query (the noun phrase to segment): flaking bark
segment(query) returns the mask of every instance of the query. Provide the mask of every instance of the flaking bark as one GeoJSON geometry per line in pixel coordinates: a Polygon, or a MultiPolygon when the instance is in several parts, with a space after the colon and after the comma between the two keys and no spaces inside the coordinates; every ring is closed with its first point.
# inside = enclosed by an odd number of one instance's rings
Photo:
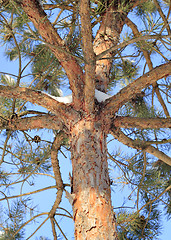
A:
{"type": "Polygon", "coordinates": [[[20,2],[23,9],[33,23],[36,28],[42,37],[48,45],[48,46],[57,58],[62,66],[66,72],[67,75],[70,82],[70,86],[73,93],[73,102],[74,106],[78,109],[82,104],[83,97],[82,94],[80,94],[83,90],[83,84],[84,82],[83,77],[83,73],[81,68],[74,57],[75,56],[71,56],[67,46],[66,46],[64,42],[60,37],[57,32],[48,19],[47,15],[46,14],[42,8],[38,0],[24,0],[20,2]]]}
{"type": "Polygon", "coordinates": [[[80,240],[85,239],[113,239],[117,239],[115,218],[111,203],[111,194],[107,160],[106,134],[102,130],[100,123],[96,123],[91,119],[87,119],[78,122],[72,129],[70,138],[71,144],[71,154],[73,170],[73,192],[75,196],[73,204],[73,210],[75,225],[75,238],[80,240]]]}
{"type": "MultiPolygon", "coordinates": [[[[136,127],[140,128],[151,127],[149,120],[144,120],[118,117],[115,116],[116,111],[144,88],[154,83],[158,80],[171,74],[171,62],[167,63],[155,68],[121,90],[119,93],[102,103],[96,103],[94,97],[95,83],[97,89],[106,92],[109,82],[109,76],[112,62],[110,58],[118,48],[124,47],[127,43],[120,44],[118,47],[119,39],[127,14],[131,8],[144,1],[124,1],[126,7],[128,3],[127,12],[117,11],[121,1],[109,1],[110,5],[106,9],[105,13],[101,15],[102,19],[100,27],[92,45],[91,27],[88,0],[81,0],[80,12],[82,25],[84,63],[85,65],[85,73],[84,75],[81,67],[69,51],[53,26],[48,19],[46,14],[37,0],[23,0],[21,3],[23,9],[51,50],[58,59],[65,71],[69,80],[73,96],[73,103],[70,105],[60,103],[42,92],[24,88],[13,88],[4,86],[0,86],[0,96],[11,98],[19,98],[37,104],[46,108],[56,116],[54,117],[37,116],[29,119],[28,129],[32,123],[32,128],[45,126],[57,129],[65,128],[70,138],[71,155],[73,171],[73,209],[75,225],[75,239],[98,239],[117,240],[116,226],[116,222],[111,202],[111,195],[110,184],[107,160],[107,154],[106,137],[108,133],[112,133],[114,137],[128,146],[145,151],[159,158],[166,163],[171,165],[171,161],[169,157],[152,146],[141,141],[135,141],[126,136],[118,127],[136,127]],[[95,66],[95,59],[94,52],[96,55],[96,69],[95,66]],[[105,58],[100,61],[100,57],[105,58]]],[[[62,196],[63,184],[59,169],[59,165],[57,161],[57,151],[61,143],[56,140],[53,144],[51,158],[59,196],[52,209],[49,215],[52,219],[62,196]]],[[[1,118],[2,127],[12,129],[23,129],[20,119],[9,122],[1,118]]],[[[162,119],[164,127],[170,126],[170,121],[162,119]]],[[[54,238],[57,238],[55,233],[54,224],[52,223],[54,238]]],[[[158,38],[158,36],[149,36],[149,38],[158,38]]],[[[156,120],[156,127],[160,123],[156,120]]],[[[136,42],[135,38],[132,42],[136,42]]]]}

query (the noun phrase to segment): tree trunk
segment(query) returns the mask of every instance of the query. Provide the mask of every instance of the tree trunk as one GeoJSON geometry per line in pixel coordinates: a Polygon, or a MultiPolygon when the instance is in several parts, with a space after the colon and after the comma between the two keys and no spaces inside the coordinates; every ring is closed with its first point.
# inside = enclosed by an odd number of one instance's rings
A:
{"type": "Polygon", "coordinates": [[[73,192],[75,196],[73,204],[73,213],[75,224],[75,239],[79,240],[88,239],[103,239],[116,240],[117,238],[115,222],[115,217],[111,203],[111,197],[110,182],[108,168],[107,158],[106,135],[100,123],[97,123],[92,119],[85,120],[83,119],[74,126],[71,131],[71,146],[73,173],[73,192]]]}

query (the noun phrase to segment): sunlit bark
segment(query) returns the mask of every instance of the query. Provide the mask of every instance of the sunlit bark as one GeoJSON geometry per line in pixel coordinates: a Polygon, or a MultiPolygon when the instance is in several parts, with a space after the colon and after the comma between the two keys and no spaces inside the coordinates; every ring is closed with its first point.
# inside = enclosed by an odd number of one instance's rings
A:
{"type": "Polygon", "coordinates": [[[112,124],[117,127],[124,128],[130,128],[147,129],[158,129],[162,127],[163,128],[171,128],[171,118],[147,118],[129,117],[123,117],[119,116],[114,119],[112,124]]]}
{"type": "Polygon", "coordinates": [[[46,14],[43,10],[38,0],[24,0],[20,2],[23,8],[23,9],[33,23],[36,28],[42,37],[48,45],[48,46],[57,58],[62,66],[65,70],[69,80],[71,89],[73,92],[73,102],[75,106],[75,108],[77,108],[82,105],[82,103],[83,95],[79,93],[83,91],[83,74],[82,69],[74,57],[69,51],[63,40],[60,37],[54,27],[53,27],[46,14]]]}
{"type": "Polygon", "coordinates": [[[158,80],[165,77],[169,76],[171,73],[171,62],[168,62],[168,63],[158,66],[154,68],[150,71],[140,77],[125,87],[119,92],[115,95],[109,99],[106,100],[106,104],[104,111],[105,115],[110,113],[111,112],[115,113],[115,112],[119,110],[120,107],[130,100],[138,93],[140,93],[143,89],[151,84],[155,83],[158,80]]]}
{"type": "Polygon", "coordinates": [[[116,234],[115,218],[111,203],[111,194],[107,160],[106,136],[100,123],[96,123],[90,119],[79,121],[74,127],[71,132],[71,147],[72,155],[73,177],[73,192],[75,197],[73,203],[73,207],[75,226],[75,238],[80,240],[85,239],[117,239],[116,234]]]}
{"type": "MultiPolygon", "coordinates": [[[[115,116],[115,113],[126,103],[148,86],[165,77],[171,75],[171,63],[169,62],[152,69],[148,54],[144,52],[151,70],[128,85],[115,95],[101,103],[95,100],[95,87],[102,92],[106,92],[109,84],[109,77],[112,64],[112,59],[117,50],[126,46],[139,40],[153,39],[158,39],[159,35],[145,36],[122,43],[118,46],[121,32],[124,25],[128,12],[134,7],[142,1],[124,1],[125,12],[119,8],[122,1],[109,1],[110,5],[106,4],[106,8],[105,12],[101,14],[101,20],[99,29],[93,43],[91,23],[90,1],[86,0],[80,0],[79,12],[81,20],[81,41],[83,53],[82,64],[79,65],[75,58],[58,34],[56,30],[49,20],[38,0],[24,0],[20,2],[23,9],[36,28],[46,44],[56,57],[67,74],[72,92],[73,102],[69,104],[60,103],[45,93],[26,88],[4,86],[0,85],[0,96],[17,99],[22,99],[45,108],[56,116],[47,115],[13,120],[0,118],[0,128],[11,130],[22,130],[46,127],[57,130],[62,129],[66,132],[70,140],[70,145],[72,165],[72,176],[73,192],[71,193],[73,200],[72,202],[75,225],[75,236],[76,240],[89,239],[95,240],[100,239],[117,240],[116,221],[111,202],[111,193],[107,159],[107,154],[106,137],[109,132],[119,141],[130,147],[148,152],[171,166],[171,158],[151,145],[143,141],[134,140],[125,135],[119,128],[159,128],[162,122],[162,127],[171,127],[169,119],[144,119],[115,116]]],[[[64,188],[57,158],[57,153],[57,152],[64,137],[57,139],[56,137],[52,146],[51,159],[56,182],[56,186],[51,187],[58,190],[56,200],[49,214],[51,220],[54,239],[57,239],[54,223],[54,218],[55,212],[61,200],[64,188]]],[[[8,198],[19,197],[21,196],[14,196],[8,198]]],[[[20,195],[25,196],[30,193],[20,195]]]]}

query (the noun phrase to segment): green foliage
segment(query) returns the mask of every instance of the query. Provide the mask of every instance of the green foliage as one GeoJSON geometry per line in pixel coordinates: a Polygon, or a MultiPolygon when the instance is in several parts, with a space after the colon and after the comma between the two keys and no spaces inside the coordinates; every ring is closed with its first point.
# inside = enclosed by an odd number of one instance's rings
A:
{"type": "MultiPolygon", "coordinates": [[[[114,161],[113,162],[117,164],[115,167],[120,163],[119,168],[122,173],[122,176],[115,180],[115,184],[122,183],[124,187],[126,186],[130,189],[130,193],[128,199],[125,203],[121,208],[125,209],[127,205],[129,206],[129,200],[134,204],[131,204],[133,211],[120,211],[114,210],[117,214],[117,218],[119,233],[119,239],[156,239],[160,235],[162,226],[160,221],[161,215],[161,203],[157,196],[161,195],[160,199],[164,205],[168,218],[170,215],[170,190],[165,192],[165,191],[170,185],[170,177],[171,167],[159,160],[158,161],[154,160],[148,155],[142,152],[138,152],[130,157],[130,154],[124,155],[119,152],[113,155],[113,158],[109,158],[114,161]],[[136,207],[142,210],[137,213],[135,210],[136,207]],[[137,202],[133,201],[136,197],[137,202]]],[[[145,138],[145,134],[141,133],[143,140],[145,138]]],[[[135,135],[138,136],[137,132],[135,135]]]]}
{"type": "MultiPolygon", "coordinates": [[[[22,205],[21,201],[13,201],[13,202],[10,209],[1,221],[4,221],[3,223],[1,222],[1,225],[3,225],[3,229],[1,231],[0,240],[20,240],[24,239],[24,230],[20,230],[16,235],[14,235],[16,232],[21,226],[23,224],[25,211],[24,208],[23,203],[22,205]],[[6,221],[5,220],[4,222],[5,217],[7,218],[6,221]]],[[[2,218],[2,215],[1,216],[2,218]]]]}
{"type": "MultiPolygon", "coordinates": [[[[130,211],[116,211],[119,234],[119,240],[155,239],[159,236],[161,227],[161,200],[165,210],[164,214],[171,218],[171,190],[166,191],[171,183],[170,175],[171,168],[160,160],[152,157],[143,151],[131,151],[128,147],[125,151],[132,153],[124,155],[119,152],[112,153],[112,166],[120,176],[113,180],[117,187],[128,187],[130,194],[125,198],[133,203],[130,211]]],[[[19,5],[19,1],[3,1],[0,14],[0,40],[5,49],[6,57],[11,61],[22,61],[22,66],[17,76],[1,74],[1,85],[16,87],[19,81],[19,86],[25,86],[45,91],[55,96],[60,96],[60,88],[67,85],[68,79],[60,63],[49,49],[49,45],[41,37],[19,5]],[[28,77],[26,82],[24,75],[28,77]]],[[[52,175],[51,157],[52,139],[63,132],[56,131],[9,131],[4,129],[0,134],[1,142],[0,154],[5,156],[1,159],[0,180],[2,192],[2,197],[13,195],[13,186],[21,187],[18,183],[32,187],[36,187],[37,176],[47,176],[54,179],[52,175]],[[43,140],[49,137],[51,140],[43,140]]],[[[113,55],[112,66],[110,73],[110,83],[108,87],[111,91],[120,89],[128,85],[141,75],[148,70],[146,60],[143,55],[145,50],[149,55],[150,59],[159,58],[157,65],[166,61],[170,50],[170,43],[168,39],[145,39],[123,48],[119,48],[113,55]]],[[[67,1],[53,0],[51,1],[39,1],[43,3],[48,3],[72,6],[72,10],[66,10],[61,7],[62,11],[55,15],[53,10],[47,11],[48,18],[52,21],[55,28],[71,55],[75,57],[79,64],[84,67],[82,47],[82,37],[80,33],[80,20],[77,1],[67,1]],[[58,18],[53,17],[59,14],[58,18]]],[[[118,115],[142,118],[146,117],[150,118],[164,116],[163,110],[155,103],[157,99],[150,86],[135,96],[119,110],[118,115]]],[[[13,238],[14,233],[19,229],[25,220],[23,216],[27,215],[26,209],[32,213],[33,207],[28,208],[30,197],[21,201],[15,201],[7,212],[6,216],[1,216],[2,235],[0,235],[0,240],[24,239],[24,231],[22,230],[13,238]]],[[[140,36],[161,34],[164,24],[152,0],[143,2],[132,11],[133,19],[138,25],[140,36]],[[136,21],[134,13],[138,17],[136,21]]],[[[131,128],[133,129],[120,129],[130,138],[140,145],[144,142],[168,153],[170,149],[170,143],[162,144],[153,143],[169,137],[167,131],[162,130],[131,128]]],[[[129,5],[122,1],[111,1],[91,0],[92,11],[91,20],[94,25],[93,35],[95,35],[106,9],[112,5],[116,12],[127,12],[129,5]]],[[[30,109],[30,105],[25,105],[24,101],[0,97],[0,119],[11,121],[11,115],[15,112],[19,115],[23,110],[30,109]]],[[[171,86],[169,78],[157,82],[167,106],[170,102],[171,86]]],[[[120,42],[128,41],[134,38],[131,30],[126,27],[120,42]]],[[[69,139],[66,135],[61,144],[69,156],[69,139]]],[[[164,0],[165,6],[169,6],[170,1],[164,0]]],[[[48,239],[40,235],[39,240],[48,239]]],[[[37,114],[30,114],[30,116],[37,116],[37,114]]]]}
{"type": "Polygon", "coordinates": [[[93,5],[94,3],[95,5],[96,6],[94,10],[95,10],[95,14],[103,14],[109,6],[109,2],[108,4],[109,1],[105,0],[107,1],[97,0],[92,1],[93,5]]]}
{"type": "Polygon", "coordinates": [[[55,96],[59,96],[60,95],[59,88],[61,80],[64,79],[64,73],[62,68],[58,61],[54,56],[47,46],[43,44],[40,44],[35,46],[31,53],[34,57],[32,64],[32,71],[34,79],[34,81],[33,86],[37,88],[37,89],[44,90],[48,91],[49,93],[55,96]]]}
{"type": "Polygon", "coordinates": [[[118,85],[122,86],[122,87],[127,85],[135,79],[138,73],[139,68],[133,63],[135,62],[128,59],[125,59],[121,57],[121,60],[116,60],[112,66],[112,68],[110,72],[110,81],[109,88],[118,85]]]}
{"type": "MultiPolygon", "coordinates": [[[[13,113],[12,107],[13,105],[13,99],[6,98],[4,97],[0,97],[0,116],[4,118],[3,119],[9,120],[11,117],[13,113]]],[[[16,82],[14,78],[10,77],[9,75],[5,75],[1,74],[1,77],[0,82],[2,85],[9,86],[13,87],[16,86],[16,82]]],[[[15,101],[15,105],[18,110],[19,108],[21,112],[22,111],[26,109],[26,108],[23,103],[25,101],[18,99],[15,101]]]]}
{"type": "Polygon", "coordinates": [[[140,4],[136,7],[136,11],[137,15],[141,17],[145,17],[147,15],[145,14],[152,13],[156,13],[157,9],[154,3],[153,4],[153,0],[147,0],[149,1],[145,1],[140,4]]]}
{"type": "Polygon", "coordinates": [[[153,239],[157,239],[158,236],[160,232],[158,215],[156,212],[155,216],[148,217],[150,216],[145,217],[143,214],[129,213],[125,211],[121,211],[117,214],[118,232],[118,236],[119,240],[125,240],[129,239],[131,240],[144,239],[148,240],[153,239]]]}
{"type": "Polygon", "coordinates": [[[36,143],[35,142],[31,148],[31,142],[33,142],[35,138],[30,138],[29,136],[26,138],[28,142],[22,142],[16,143],[14,152],[15,156],[13,159],[16,165],[17,169],[16,169],[21,176],[25,177],[26,175],[30,175],[31,172],[32,178],[36,173],[40,172],[42,173],[49,172],[50,172],[51,168],[51,166],[49,162],[50,154],[51,149],[49,144],[45,142],[36,143]]]}

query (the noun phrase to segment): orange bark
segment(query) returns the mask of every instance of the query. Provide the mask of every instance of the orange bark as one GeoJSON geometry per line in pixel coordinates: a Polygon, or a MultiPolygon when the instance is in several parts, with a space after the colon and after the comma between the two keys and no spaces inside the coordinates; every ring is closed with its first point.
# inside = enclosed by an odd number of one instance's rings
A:
{"type": "Polygon", "coordinates": [[[85,111],[89,114],[91,114],[94,110],[94,104],[95,84],[95,55],[93,50],[92,37],[92,31],[90,15],[90,4],[89,0],[81,0],[79,4],[80,6],[80,11],[81,22],[82,44],[85,62],[85,76],[84,95],[84,103],[85,111]]]}
{"type": "Polygon", "coordinates": [[[43,10],[38,0],[22,0],[21,3],[23,9],[38,31],[39,33],[48,45],[48,46],[57,58],[64,69],[70,82],[70,86],[72,91],[73,91],[73,104],[74,104],[76,109],[78,109],[82,104],[83,95],[79,93],[81,92],[82,94],[84,81],[83,78],[83,74],[82,69],[75,59],[70,53],[67,47],[68,46],[65,46],[64,42],[60,37],[57,32],[48,19],[48,17],[44,11],[43,10]]]}
{"type": "Polygon", "coordinates": [[[96,123],[91,119],[87,119],[79,121],[72,129],[70,139],[71,141],[72,161],[73,171],[73,191],[75,198],[73,204],[73,209],[75,225],[75,237],[77,240],[88,239],[117,239],[116,230],[116,225],[115,218],[111,203],[111,194],[107,160],[106,135],[102,130],[100,123],[96,123]]]}
{"type": "MultiPolygon", "coordinates": [[[[94,51],[96,55],[98,55],[106,50],[107,50],[117,45],[119,41],[120,34],[124,23],[123,18],[126,13],[115,12],[113,7],[109,7],[111,8],[107,8],[107,10],[102,17],[102,21],[99,29],[94,41],[94,51]]],[[[111,57],[115,53],[111,52],[102,57],[104,58],[102,59],[97,61],[96,64],[96,89],[100,90],[101,91],[106,92],[109,82],[109,76],[112,63],[111,57]]]]}
{"type": "Polygon", "coordinates": [[[171,62],[169,62],[162,65],[158,66],[154,68],[150,71],[145,74],[134,81],[127,86],[125,87],[119,92],[115,95],[109,99],[106,100],[106,107],[104,111],[105,115],[109,114],[110,112],[114,113],[119,110],[120,107],[122,106],[131,99],[138,93],[140,93],[143,89],[144,88],[154,83],[158,80],[165,77],[169,76],[171,73],[171,62]]]}
{"type": "Polygon", "coordinates": [[[66,125],[68,125],[68,119],[70,119],[74,117],[79,116],[79,113],[74,110],[71,106],[67,106],[67,105],[61,102],[56,101],[55,99],[41,91],[36,91],[29,88],[16,87],[4,86],[0,85],[0,92],[1,96],[10,98],[21,99],[28,101],[34,104],[38,104],[38,105],[43,107],[47,109],[51,112],[55,114],[56,116],[60,116],[60,121],[65,122],[66,125]]]}
{"type": "Polygon", "coordinates": [[[143,129],[149,128],[154,129],[161,128],[162,125],[162,128],[171,128],[171,119],[169,118],[147,118],[129,117],[124,117],[118,116],[114,121],[112,124],[114,124],[114,126],[122,128],[133,128],[131,127],[143,129]]]}
{"type": "MultiPolygon", "coordinates": [[[[85,62],[85,82],[82,69],[73,56],[67,52],[67,48],[47,18],[47,16],[39,4],[37,0],[23,0],[21,3],[24,10],[47,44],[59,61],[65,70],[69,80],[73,96],[73,107],[61,103],[57,103],[54,99],[40,92],[24,88],[13,88],[0,86],[0,90],[1,96],[17,98],[27,100],[45,107],[61,119],[60,128],[63,123],[70,137],[71,154],[73,171],[73,192],[74,196],[73,207],[75,226],[75,239],[109,239],[117,240],[116,227],[116,222],[111,202],[111,194],[107,160],[106,136],[111,122],[111,116],[125,103],[147,86],[161,78],[171,74],[170,62],[154,69],[148,73],[136,80],[104,103],[95,105],[93,97],[94,91],[94,76],[96,73],[96,89],[106,92],[109,81],[110,70],[112,62],[109,58],[113,56],[113,52],[108,52],[101,61],[100,58],[96,63],[96,69],[94,69],[94,56],[92,48],[92,38],[88,40],[91,32],[89,15],[85,17],[85,5],[80,11],[82,22],[82,34],[89,34],[83,37],[83,47],[85,62]],[[98,110],[96,117],[91,116],[98,110]],[[83,102],[86,102],[86,108],[83,108],[83,102]],[[90,113],[88,118],[85,109],[90,113]]],[[[125,13],[116,11],[115,6],[110,6],[103,15],[100,27],[94,41],[94,51],[96,55],[117,45],[127,12],[125,13]]],[[[148,152],[156,154],[156,150],[146,145],[139,146],[138,143],[130,139],[121,132],[111,129],[114,133],[113,135],[121,141],[129,146],[139,149],[146,148],[148,152]]],[[[52,157],[55,162],[57,148],[53,149],[52,157]]],[[[134,6],[141,1],[130,1],[131,5],[134,6]]],[[[39,120],[34,126],[41,126],[42,122],[39,120]]],[[[57,166],[52,162],[55,169],[54,172],[57,176],[57,166]]],[[[87,5],[88,1],[81,1],[87,5]]],[[[119,126],[116,118],[115,123],[119,126]]],[[[53,147],[58,148],[54,143],[53,147]]],[[[158,153],[162,158],[163,155],[158,153]]]]}

